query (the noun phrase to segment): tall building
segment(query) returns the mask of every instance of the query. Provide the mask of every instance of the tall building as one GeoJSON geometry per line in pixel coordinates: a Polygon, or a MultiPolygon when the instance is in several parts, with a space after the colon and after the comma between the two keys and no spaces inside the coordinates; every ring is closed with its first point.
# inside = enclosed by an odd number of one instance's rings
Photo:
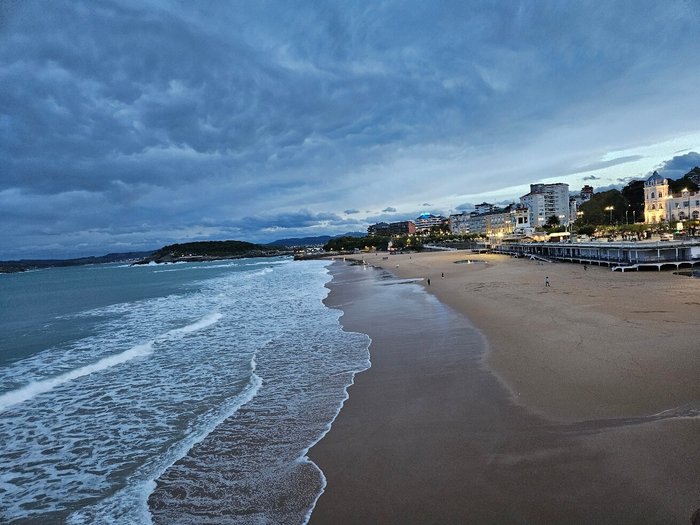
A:
{"type": "Polygon", "coordinates": [[[540,227],[545,225],[551,216],[556,216],[562,225],[568,225],[570,221],[569,184],[560,183],[548,184],[539,183],[530,185],[530,192],[520,198],[521,203],[529,209],[530,226],[535,227],[540,227]]]}
{"type": "Polygon", "coordinates": [[[655,172],[644,182],[645,216],[645,223],[650,224],[665,222],[671,223],[691,219],[696,220],[700,218],[700,193],[685,189],[679,193],[672,194],[667,179],[655,172]]]}
{"type": "Polygon", "coordinates": [[[454,234],[464,235],[471,233],[470,226],[470,222],[469,222],[471,214],[470,212],[463,212],[458,214],[453,214],[449,216],[449,224],[450,232],[454,234]]]}

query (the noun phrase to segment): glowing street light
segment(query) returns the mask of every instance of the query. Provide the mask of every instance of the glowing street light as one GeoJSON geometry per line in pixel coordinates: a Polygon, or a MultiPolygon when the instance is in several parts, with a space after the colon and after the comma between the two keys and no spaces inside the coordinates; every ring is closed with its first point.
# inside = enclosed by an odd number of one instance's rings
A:
{"type": "Polygon", "coordinates": [[[611,205],[604,208],[605,211],[609,211],[609,223],[611,226],[612,222],[612,211],[614,210],[614,206],[611,205]]]}

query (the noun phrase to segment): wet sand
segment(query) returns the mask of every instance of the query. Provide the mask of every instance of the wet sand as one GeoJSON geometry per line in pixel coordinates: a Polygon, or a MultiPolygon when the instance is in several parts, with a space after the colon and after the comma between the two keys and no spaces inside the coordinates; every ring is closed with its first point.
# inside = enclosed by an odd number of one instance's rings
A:
{"type": "MultiPolygon", "coordinates": [[[[661,332],[672,339],[663,352],[671,363],[647,348],[635,355],[636,368],[625,362],[639,340],[620,338],[596,353],[580,342],[571,358],[551,356],[575,336],[569,324],[592,330],[591,346],[604,339],[606,323],[612,330],[620,321],[609,313],[615,306],[604,299],[620,286],[672,291],[675,302],[691,303],[699,297],[674,288],[679,277],[663,274],[657,289],[640,280],[610,282],[608,269],[555,265],[546,267],[520,260],[450,253],[366,258],[370,264],[388,265],[396,276],[431,278],[430,296],[427,283],[385,286],[392,281],[381,271],[337,263],[327,305],[342,308],[344,328],[370,334],[372,367],[356,377],[350,396],[328,435],[311,450],[310,456],[324,471],[328,484],[313,513],[310,523],[687,523],[700,502],[700,429],[697,406],[698,357],[682,342],[698,335],[696,325],[677,321],[685,315],[659,315],[658,324],[671,323],[686,335],[675,337],[668,327],[661,332]],[[583,280],[576,295],[562,289],[567,273],[583,280]],[[468,257],[486,262],[453,264],[468,257]],[[552,286],[543,292],[544,277],[549,276],[552,286]],[[484,340],[463,313],[487,336],[484,340]],[[539,299],[521,298],[528,290],[539,299]]],[[[631,316],[622,326],[643,324],[631,316]]],[[[650,332],[661,328],[649,321],[650,332]]]]}

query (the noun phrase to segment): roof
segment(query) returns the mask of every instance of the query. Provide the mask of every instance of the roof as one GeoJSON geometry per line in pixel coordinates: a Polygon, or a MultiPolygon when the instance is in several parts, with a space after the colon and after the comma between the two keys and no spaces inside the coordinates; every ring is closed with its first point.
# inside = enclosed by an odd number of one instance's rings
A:
{"type": "Polygon", "coordinates": [[[663,183],[665,180],[665,178],[659,175],[657,171],[654,171],[652,175],[648,178],[646,182],[648,183],[657,184],[663,183]]]}

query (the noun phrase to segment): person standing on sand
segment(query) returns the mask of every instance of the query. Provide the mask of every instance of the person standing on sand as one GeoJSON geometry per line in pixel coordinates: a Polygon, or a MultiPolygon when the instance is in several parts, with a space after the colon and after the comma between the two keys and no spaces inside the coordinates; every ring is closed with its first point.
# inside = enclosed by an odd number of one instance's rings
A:
{"type": "Polygon", "coordinates": [[[428,277],[427,281],[427,285],[430,286],[430,280],[428,277]]]}
{"type": "Polygon", "coordinates": [[[548,276],[546,276],[545,279],[545,287],[550,287],[550,284],[548,276]]]}

